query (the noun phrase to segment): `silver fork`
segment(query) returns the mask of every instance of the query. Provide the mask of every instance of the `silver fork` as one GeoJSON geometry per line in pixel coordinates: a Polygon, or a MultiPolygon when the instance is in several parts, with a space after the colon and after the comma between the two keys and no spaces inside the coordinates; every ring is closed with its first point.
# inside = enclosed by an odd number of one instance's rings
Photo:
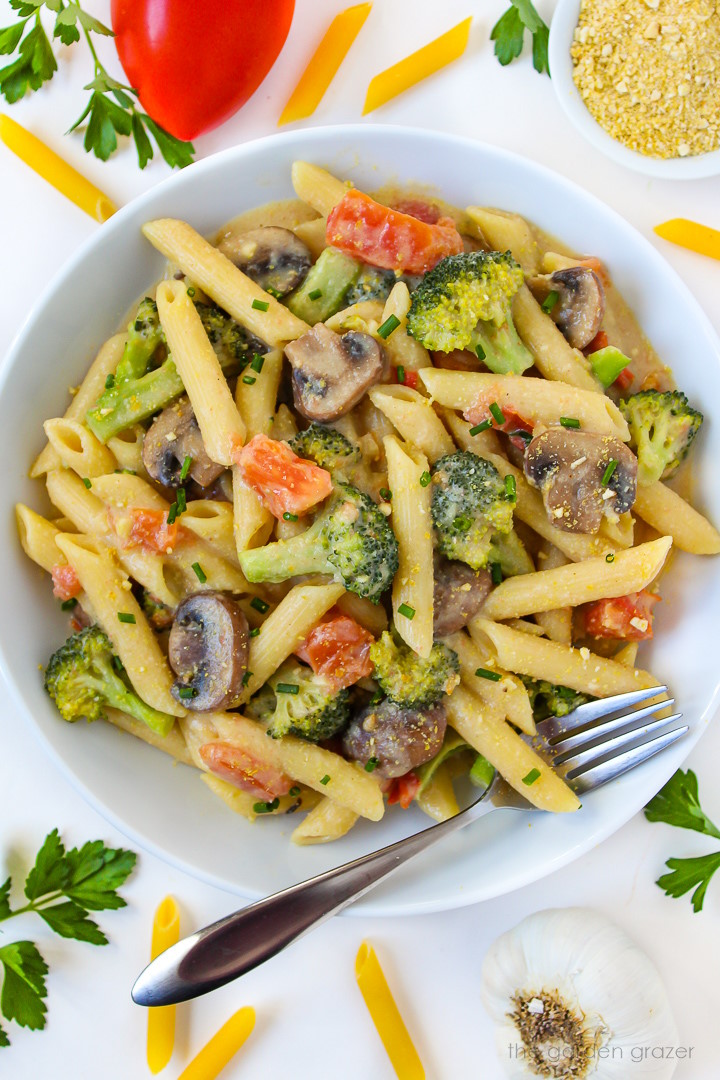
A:
{"type": "MultiPolygon", "coordinates": [[[[457,815],[395,843],[260,900],[182,940],[157,957],[140,975],[132,990],[133,1000],[140,1005],[155,1006],[179,1003],[216,989],[264,963],[298,938],[358,899],[408,861],[450,834],[499,807],[530,811],[537,809],[496,775],[478,800],[457,815]]],[[[577,794],[582,795],[608,783],[670,746],[688,732],[688,725],[677,726],[681,713],[665,717],[654,716],[675,702],[671,697],[656,701],[668,688],[660,686],[585,703],[563,718],[552,718],[542,723],[541,745],[536,746],[577,794]]]]}

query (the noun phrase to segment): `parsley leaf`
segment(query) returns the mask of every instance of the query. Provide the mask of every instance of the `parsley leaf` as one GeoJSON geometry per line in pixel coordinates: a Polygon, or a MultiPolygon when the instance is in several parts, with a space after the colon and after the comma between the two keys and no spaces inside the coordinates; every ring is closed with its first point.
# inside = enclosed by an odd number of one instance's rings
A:
{"type": "Polygon", "coordinates": [[[0,1025],[0,1048],[10,1046],[10,1041],[4,1029],[0,1025]]]}
{"type": "Polygon", "coordinates": [[[108,939],[95,922],[90,919],[85,910],[72,900],[36,910],[49,927],[60,936],[86,942],[97,945],[104,945],[108,943],[108,939]]]}
{"type": "Polygon", "coordinates": [[[691,770],[685,772],[678,770],[660,791],[645,807],[645,817],[652,822],[662,822],[682,828],[691,829],[715,838],[720,839],[720,831],[707,816],[700,806],[697,775],[691,770]]]}
{"type": "Polygon", "coordinates": [[[62,890],[67,877],[67,871],[64,861],[65,849],[59,837],[58,830],[54,829],[46,838],[38,854],[34,865],[27,877],[24,889],[26,897],[31,901],[52,892],[62,890]]]}
{"type": "Polygon", "coordinates": [[[36,26],[21,40],[19,58],[0,70],[0,92],[10,104],[22,98],[28,89],[37,90],[43,83],[52,79],[57,67],[50,43],[37,15],[36,26]]]}
{"type": "Polygon", "coordinates": [[[42,956],[35,945],[28,941],[20,941],[3,946],[0,950],[0,964],[3,968],[4,975],[0,1000],[0,1010],[6,1019],[16,1021],[19,1025],[34,1029],[44,1029],[46,1008],[44,1000],[47,994],[45,980],[48,969],[42,956]]]}
{"type": "Polygon", "coordinates": [[[501,17],[491,31],[491,38],[495,43],[494,52],[501,65],[505,66],[518,57],[522,52],[525,30],[529,31],[532,37],[533,66],[537,72],[550,74],[548,55],[548,43],[549,29],[538,13],[530,0],[511,0],[512,5],[501,17]]]}
{"type": "Polygon", "coordinates": [[[105,847],[100,840],[68,852],[67,862],[70,873],[69,880],[64,891],[66,896],[75,901],[87,910],[95,911],[107,909],[116,909],[126,906],[126,901],[116,893],[116,889],[124,883],[134,867],[137,856],[132,852],[122,849],[110,849],[105,847]]]}
{"type": "Polygon", "coordinates": [[[0,886],[0,920],[2,920],[10,917],[11,911],[9,900],[9,896],[11,884],[11,879],[9,876],[6,881],[0,886]]]}
{"type": "Polygon", "coordinates": [[[714,874],[720,867],[720,851],[713,854],[691,858],[668,858],[666,865],[672,872],[661,876],[656,884],[665,891],[665,895],[679,898],[697,885],[692,895],[693,909],[695,913],[702,911],[706,890],[714,874]]]}
{"type": "Polygon", "coordinates": [[[0,54],[10,54],[15,51],[24,32],[25,26],[25,21],[21,21],[16,24],[5,28],[0,29],[0,54]]]}
{"type": "Polygon", "coordinates": [[[192,143],[179,140],[173,136],[146,114],[141,114],[142,120],[153,136],[164,159],[172,167],[183,168],[192,162],[194,153],[194,147],[192,143]]]}

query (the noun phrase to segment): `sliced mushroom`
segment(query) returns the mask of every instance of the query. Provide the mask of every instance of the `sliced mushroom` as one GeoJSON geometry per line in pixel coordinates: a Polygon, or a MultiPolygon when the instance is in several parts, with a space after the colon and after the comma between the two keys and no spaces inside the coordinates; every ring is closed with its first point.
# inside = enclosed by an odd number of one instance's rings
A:
{"type": "Polygon", "coordinates": [[[294,233],[287,229],[275,226],[262,226],[249,231],[238,233],[231,231],[223,237],[218,246],[219,250],[264,290],[271,292],[275,295],[284,296],[301,284],[308,272],[312,263],[311,251],[294,233]]]}
{"type": "Polygon", "coordinates": [[[188,456],[191,460],[188,474],[200,487],[205,488],[213,484],[224,471],[224,467],[212,461],[206,451],[192,406],[187,399],[181,399],[160,413],[146,433],[143,443],[143,463],[149,476],[157,482],[167,487],[177,487],[181,484],[180,474],[185,460],[188,456]]]}
{"type": "Polygon", "coordinates": [[[168,659],[171,667],[178,677],[172,688],[173,696],[188,709],[195,711],[218,710],[230,705],[238,698],[247,667],[249,635],[248,623],[242,611],[233,600],[218,591],[190,595],[178,607],[168,641],[168,659]]]}
{"type": "Polygon", "coordinates": [[[405,709],[385,699],[379,705],[366,707],[351,722],[343,738],[343,749],[346,755],[365,764],[372,759],[377,759],[376,772],[379,777],[388,779],[401,776],[435,756],[442,746],[447,722],[445,708],[440,704],[424,709],[405,709]]]}
{"type": "Polygon", "coordinates": [[[636,498],[637,482],[637,460],[628,447],[617,438],[564,428],[552,428],[533,439],[526,450],[524,461],[524,472],[530,483],[540,489],[548,516],[556,527],[570,532],[597,533],[604,515],[612,521],[631,508],[636,498]]]}
{"type": "Polygon", "coordinates": [[[536,298],[543,301],[553,292],[559,296],[549,313],[571,346],[582,349],[589,344],[601,328],[605,311],[605,295],[602,283],[595,270],[577,265],[555,271],[552,275],[534,277],[528,281],[536,298]]]}
{"type": "Polygon", "coordinates": [[[463,628],[479,611],[492,588],[492,580],[487,570],[475,571],[465,563],[447,559],[437,554],[434,563],[434,596],[433,600],[434,620],[434,637],[443,637],[463,628]]]}
{"type": "Polygon", "coordinates": [[[310,421],[332,422],[349,412],[371,386],[380,381],[384,374],[386,363],[385,351],[380,343],[368,333],[350,331],[340,336],[319,322],[312,330],[285,347],[285,352],[293,369],[293,389],[295,408],[310,421]]]}

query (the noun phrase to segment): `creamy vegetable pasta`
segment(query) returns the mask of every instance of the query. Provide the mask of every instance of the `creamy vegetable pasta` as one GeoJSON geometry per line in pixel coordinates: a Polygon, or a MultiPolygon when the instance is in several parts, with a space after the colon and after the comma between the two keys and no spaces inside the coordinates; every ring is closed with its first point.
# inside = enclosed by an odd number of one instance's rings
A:
{"type": "Polygon", "coordinates": [[[586,700],[659,683],[635,663],[638,643],[652,636],[658,582],[672,545],[697,555],[720,553],[720,534],[683,496],[683,463],[702,425],[702,416],[675,387],[596,257],[570,254],[513,212],[471,206],[462,211],[426,197],[389,189],[371,198],[314,165],[297,162],[291,175],[298,199],[249,210],[208,241],[182,220],[148,221],[144,237],[168,259],[166,278],[141,297],[127,328],[104,343],[65,414],[45,421],[47,444],[31,468],[56,510],[50,518],[19,504],[17,518],[23,550],[51,576],[54,595],[70,616],[72,634],[46,663],[44,682],[64,721],[103,719],[198,770],[210,789],[246,819],[303,811],[292,838],[300,844],[336,840],[362,817],[379,822],[388,805],[416,803],[437,821],[458,812],[453,782],[463,774],[480,786],[496,771],[536,806],[557,812],[577,810],[578,800],[532,744],[539,723],[586,700]]]}

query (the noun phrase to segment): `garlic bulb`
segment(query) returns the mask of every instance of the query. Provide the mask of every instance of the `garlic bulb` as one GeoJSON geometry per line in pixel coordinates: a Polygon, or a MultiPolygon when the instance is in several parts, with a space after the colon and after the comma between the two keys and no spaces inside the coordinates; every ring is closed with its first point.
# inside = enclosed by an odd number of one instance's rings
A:
{"type": "Polygon", "coordinates": [[[528,1077],[555,1078],[559,1080],[647,1080],[669,1080],[677,1062],[678,1035],[665,989],[652,962],[619,928],[597,912],[579,908],[546,910],[532,915],[492,943],[482,967],[482,998],[496,1025],[496,1045],[507,1075],[515,1080],[528,1077]]]}

